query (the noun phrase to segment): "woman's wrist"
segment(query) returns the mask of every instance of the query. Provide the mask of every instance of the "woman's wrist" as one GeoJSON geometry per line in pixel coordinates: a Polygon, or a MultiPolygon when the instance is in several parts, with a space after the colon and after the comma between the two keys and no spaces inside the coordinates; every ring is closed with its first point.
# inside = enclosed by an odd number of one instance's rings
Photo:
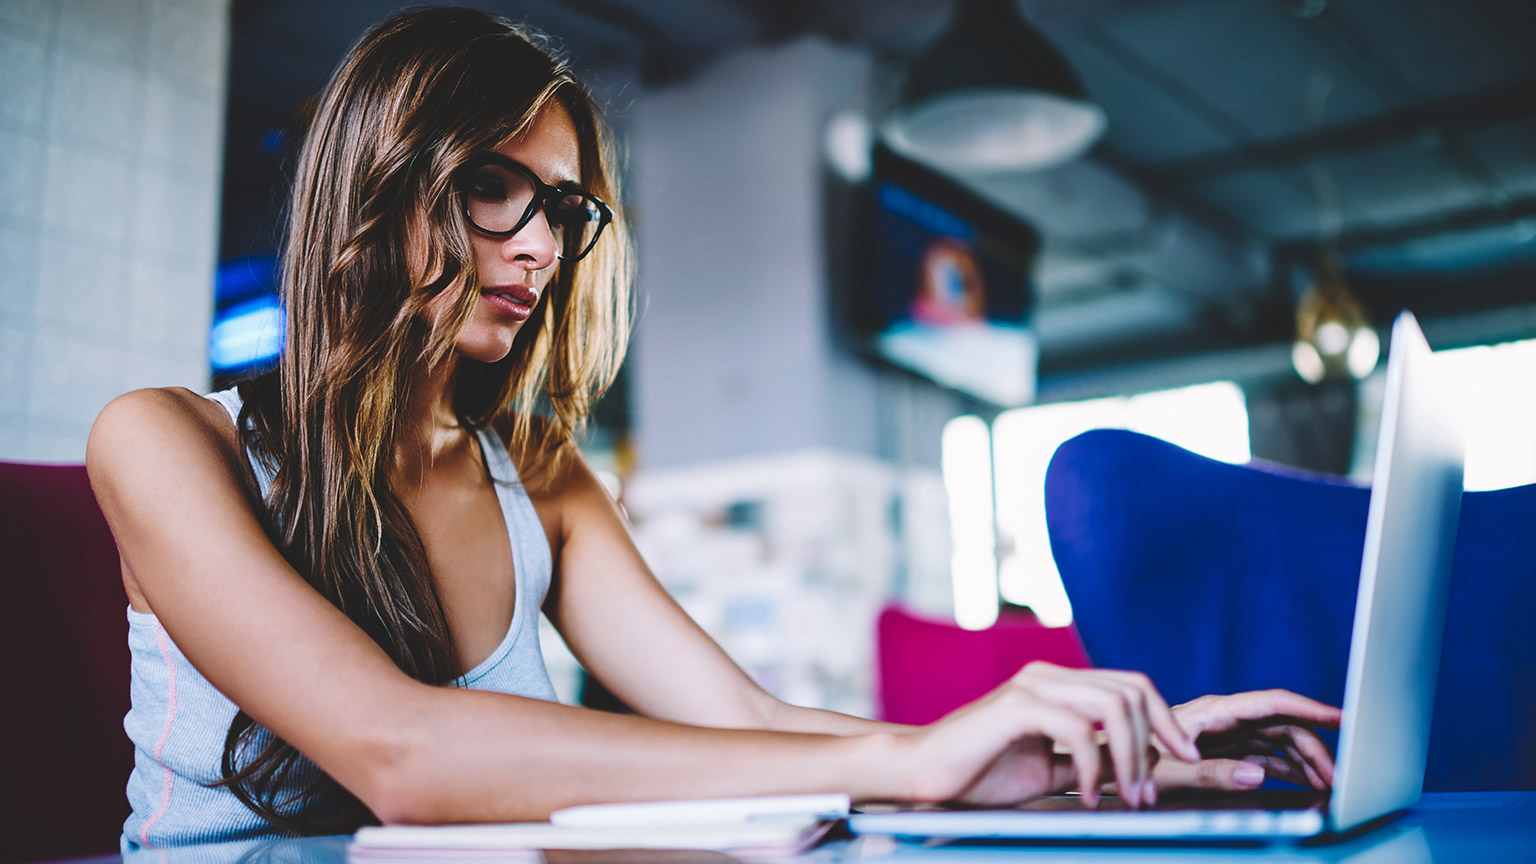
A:
{"type": "Polygon", "coordinates": [[[868,719],[827,710],[804,707],[778,702],[764,728],[780,731],[805,732],[846,736],[855,736],[878,732],[902,733],[916,730],[922,727],[907,726],[868,719]]]}
{"type": "Polygon", "coordinates": [[[881,730],[844,738],[850,757],[847,762],[845,789],[855,802],[912,800],[908,765],[909,733],[881,730]]]}

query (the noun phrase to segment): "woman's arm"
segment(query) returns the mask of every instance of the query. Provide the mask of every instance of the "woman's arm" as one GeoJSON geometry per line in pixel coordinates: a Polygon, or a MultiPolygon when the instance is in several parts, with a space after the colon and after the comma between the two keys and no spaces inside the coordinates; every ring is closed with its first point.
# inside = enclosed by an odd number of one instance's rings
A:
{"type": "MultiPolygon", "coordinates": [[[[1097,779],[1103,764],[1092,733],[1097,722],[1107,730],[1117,778],[1128,786],[1148,776],[1151,761],[1141,744],[1153,730],[1179,753],[1193,749],[1155,692],[1143,682],[1093,679],[1044,666],[1028,669],[1009,684],[938,725],[910,734],[830,735],[692,727],[657,719],[613,715],[506,695],[424,685],[403,674],[377,645],[295,573],[267,539],[243,490],[238,442],[222,410],[188,391],[137,391],[113,401],[96,421],[87,452],[91,478],[122,555],[159,620],[199,672],[258,722],[292,744],[388,822],[453,822],[542,818],[554,809],[578,803],[757,794],[842,791],[858,799],[937,801],[967,795],[1011,800],[1048,791],[1056,781],[1047,738],[1071,748],[1079,778],[1097,779]],[[1015,754],[1005,777],[994,772],[1001,755],[1015,754]]],[[[711,700],[699,696],[691,704],[715,711],[711,700]]]]}
{"type": "Polygon", "coordinates": [[[113,401],[95,423],[88,449],[89,474],[122,554],[153,612],[197,669],[252,717],[303,752],[384,818],[409,822],[537,817],[566,804],[595,800],[831,790],[853,785],[864,795],[876,791],[859,778],[879,776],[877,752],[889,742],[764,733],[720,733],[638,718],[616,717],[529,699],[427,686],[404,675],[375,643],[296,574],[267,539],[243,491],[236,438],[221,408],[186,391],[137,391],[113,401]]]}
{"type": "MultiPolygon", "coordinates": [[[[622,516],[606,491],[577,456],[549,492],[535,499],[557,553],[558,577],[547,610],[579,660],[626,704],[645,715],[700,725],[842,735],[913,732],[913,728],[786,704],[759,688],[662,589],[635,548],[622,516]]],[[[1268,773],[1317,785],[1331,778],[1332,761],[1315,735],[1297,726],[1296,716],[1304,723],[1337,724],[1337,711],[1280,690],[1201,699],[1173,711],[1186,729],[1212,740],[1229,728],[1260,729],[1241,741],[1249,749],[1208,747],[1204,760],[1167,758],[1156,767],[1159,782],[1172,787],[1199,785],[1241,788],[1242,770],[1258,770],[1257,786],[1268,773]]]]}
{"type": "Polygon", "coordinates": [[[883,731],[900,732],[910,728],[782,702],[758,686],[686,613],[657,581],[635,546],[624,519],[609,494],[577,454],[545,492],[532,496],[555,551],[556,574],[545,610],[581,664],[629,707],[645,716],[702,726],[846,735],[883,731]]]}

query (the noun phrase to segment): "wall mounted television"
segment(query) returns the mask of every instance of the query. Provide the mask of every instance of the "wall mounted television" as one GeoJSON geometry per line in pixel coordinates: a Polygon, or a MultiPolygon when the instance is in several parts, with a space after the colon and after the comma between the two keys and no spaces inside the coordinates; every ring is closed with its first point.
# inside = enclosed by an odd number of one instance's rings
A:
{"type": "Polygon", "coordinates": [[[865,344],[880,358],[946,386],[1004,408],[1033,401],[1038,352],[1029,317],[1034,303],[1033,271],[1040,247],[1040,235],[1028,222],[988,201],[948,177],[877,145],[866,199],[869,264],[863,268],[862,298],[854,304],[853,321],[865,344]]]}

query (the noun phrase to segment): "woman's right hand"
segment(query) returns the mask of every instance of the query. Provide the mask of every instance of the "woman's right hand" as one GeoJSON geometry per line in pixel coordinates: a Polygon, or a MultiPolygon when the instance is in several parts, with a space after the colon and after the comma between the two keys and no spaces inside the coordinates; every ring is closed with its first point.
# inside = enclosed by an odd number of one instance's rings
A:
{"type": "Polygon", "coordinates": [[[954,712],[930,726],[903,736],[908,794],[899,797],[926,802],[951,802],[990,807],[1010,806],[1071,787],[1074,777],[1088,807],[1097,806],[1101,781],[1115,780],[1128,806],[1151,806],[1157,799],[1151,771],[1157,760],[1154,735],[1178,758],[1198,760],[1199,752],[1147,677],[1138,673],[1095,669],[1071,669],[1034,661],[988,695],[954,712]]]}

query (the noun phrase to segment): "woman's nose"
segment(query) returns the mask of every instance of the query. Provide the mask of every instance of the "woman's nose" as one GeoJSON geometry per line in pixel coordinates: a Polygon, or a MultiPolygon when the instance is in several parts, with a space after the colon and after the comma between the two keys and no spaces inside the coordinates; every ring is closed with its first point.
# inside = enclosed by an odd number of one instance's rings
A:
{"type": "Polygon", "coordinates": [[[502,253],[509,261],[523,264],[530,270],[541,270],[553,265],[558,258],[559,244],[541,207],[522,228],[501,243],[502,253]]]}

